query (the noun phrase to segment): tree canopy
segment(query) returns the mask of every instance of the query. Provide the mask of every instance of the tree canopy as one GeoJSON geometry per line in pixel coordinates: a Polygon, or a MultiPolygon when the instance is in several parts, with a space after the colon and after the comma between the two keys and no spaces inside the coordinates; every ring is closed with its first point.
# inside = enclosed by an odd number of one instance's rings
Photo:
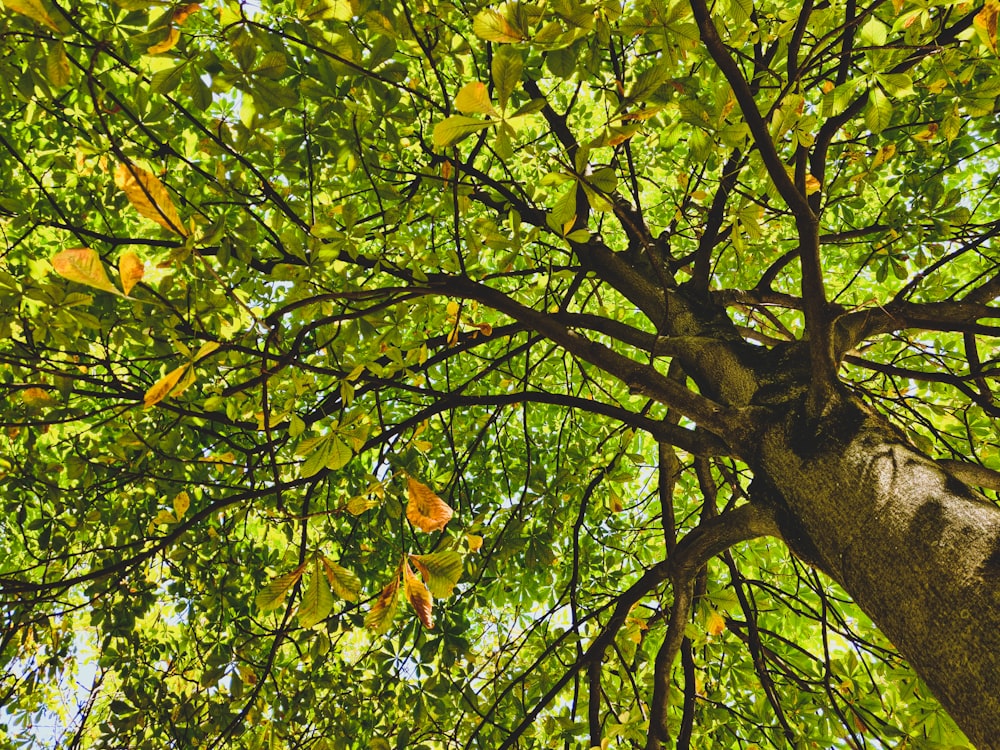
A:
{"type": "Polygon", "coordinates": [[[1000,593],[998,350],[1000,277],[1000,69],[997,0],[631,0],[506,2],[428,0],[118,1],[2,0],[0,14],[0,504],[0,747],[345,749],[572,748],[997,747],[1000,593]]]}

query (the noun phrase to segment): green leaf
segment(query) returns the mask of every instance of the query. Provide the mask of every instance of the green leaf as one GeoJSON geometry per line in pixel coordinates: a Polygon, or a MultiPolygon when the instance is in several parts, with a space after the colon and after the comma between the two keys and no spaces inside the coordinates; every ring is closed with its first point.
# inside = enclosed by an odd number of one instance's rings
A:
{"type": "Polygon", "coordinates": [[[409,555],[410,559],[421,573],[432,595],[438,598],[448,597],[460,579],[463,571],[463,557],[458,551],[443,551],[424,555],[409,555]]]}
{"type": "Polygon", "coordinates": [[[359,597],[361,589],[361,582],[356,574],[323,556],[322,561],[328,582],[334,594],[348,601],[356,601],[359,597]]]}
{"type": "Polygon", "coordinates": [[[275,609],[281,606],[289,590],[299,581],[305,569],[305,563],[291,572],[279,576],[273,579],[255,596],[255,606],[262,611],[267,611],[275,609]]]}
{"type": "Polygon", "coordinates": [[[494,54],[491,67],[492,78],[499,103],[501,109],[505,109],[509,99],[512,94],[520,84],[523,67],[523,60],[520,52],[512,46],[502,46],[494,54]]]}
{"type": "Polygon", "coordinates": [[[64,44],[60,41],[51,45],[46,60],[46,76],[51,84],[57,88],[63,87],[70,82],[71,74],[71,65],[66,53],[64,44]]]}
{"type": "Polygon", "coordinates": [[[186,61],[178,65],[157,71],[151,78],[149,85],[150,91],[161,94],[169,94],[183,81],[183,73],[187,67],[186,61]]]}
{"type": "Polygon", "coordinates": [[[444,147],[455,145],[467,136],[486,128],[494,123],[459,115],[452,115],[436,125],[433,132],[433,142],[435,146],[444,147]]]}
{"type": "Polygon", "coordinates": [[[333,470],[338,470],[347,464],[352,457],[352,450],[342,440],[335,436],[332,436],[329,442],[329,457],[326,463],[326,468],[333,470]]]}
{"type": "Polygon", "coordinates": [[[869,93],[869,102],[865,114],[865,125],[875,134],[881,133],[890,123],[893,110],[892,104],[886,95],[878,87],[873,87],[869,93]]]}
{"type": "Polygon", "coordinates": [[[302,595],[298,610],[299,625],[304,628],[311,628],[326,618],[332,610],[334,603],[333,595],[319,558],[315,558],[312,572],[309,578],[309,582],[302,595]]]}

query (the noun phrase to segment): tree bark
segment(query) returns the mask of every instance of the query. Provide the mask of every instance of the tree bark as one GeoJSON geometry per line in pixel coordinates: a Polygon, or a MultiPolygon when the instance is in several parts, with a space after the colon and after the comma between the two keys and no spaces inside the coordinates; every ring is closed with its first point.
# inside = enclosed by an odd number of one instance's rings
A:
{"type": "Polygon", "coordinates": [[[979,750],[1000,749],[1000,573],[1000,510],[905,442],[883,419],[846,397],[812,425],[794,409],[763,431],[754,472],[778,507],[782,533],[791,548],[837,581],[892,641],[979,750]]]}

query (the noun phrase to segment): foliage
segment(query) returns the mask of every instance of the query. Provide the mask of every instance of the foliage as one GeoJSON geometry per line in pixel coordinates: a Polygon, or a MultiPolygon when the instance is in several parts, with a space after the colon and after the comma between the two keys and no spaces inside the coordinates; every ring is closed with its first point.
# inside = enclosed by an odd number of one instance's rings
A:
{"type": "Polygon", "coordinates": [[[680,362],[699,344],[660,336],[670,309],[655,314],[623,290],[625,267],[656,289],[682,285],[762,351],[828,336],[882,311],[907,325],[871,327],[838,358],[841,382],[888,416],[927,454],[997,465],[996,326],[981,321],[998,289],[998,4],[927,0],[857,3],[646,0],[491,4],[400,0],[284,0],[257,4],[3,0],[0,56],[0,422],[2,662],[3,747],[492,748],[647,747],[653,690],[667,681],[666,723],[676,747],[964,747],[954,724],[850,597],[771,538],[741,543],[699,567],[678,663],[657,661],[682,594],[662,567],[693,528],[746,504],[751,477],[680,362]],[[815,255],[802,242],[803,205],[819,215],[815,255]]]}

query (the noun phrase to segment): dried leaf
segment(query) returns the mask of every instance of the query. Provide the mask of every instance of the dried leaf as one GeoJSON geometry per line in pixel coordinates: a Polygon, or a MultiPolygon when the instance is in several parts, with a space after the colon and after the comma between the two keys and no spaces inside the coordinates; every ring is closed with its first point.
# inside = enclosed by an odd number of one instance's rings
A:
{"type": "Polygon", "coordinates": [[[266,611],[278,608],[283,602],[288,592],[302,576],[305,568],[305,563],[294,570],[275,578],[257,594],[255,601],[256,607],[262,611],[266,611]]]}
{"type": "Polygon", "coordinates": [[[154,174],[137,166],[122,163],[115,169],[115,184],[124,191],[128,200],[141,215],[152,220],[171,231],[185,237],[187,232],[165,186],[154,174]]]}
{"type": "Polygon", "coordinates": [[[365,626],[379,633],[385,633],[389,628],[398,608],[398,594],[399,580],[398,571],[396,577],[384,587],[377,600],[365,618],[365,626]]]}
{"type": "Polygon", "coordinates": [[[327,580],[323,573],[320,559],[316,558],[314,562],[314,568],[310,577],[308,586],[302,596],[298,611],[299,625],[304,628],[310,628],[322,621],[328,616],[334,605],[334,599],[327,580]]]}
{"type": "Polygon", "coordinates": [[[201,8],[200,4],[189,4],[178,7],[174,10],[171,18],[172,22],[179,25],[183,24],[190,15],[196,12],[201,8]]]}
{"type": "Polygon", "coordinates": [[[128,251],[119,256],[119,273],[120,279],[125,295],[128,295],[137,283],[143,278],[144,272],[144,264],[133,251],[128,251]]]}
{"type": "Polygon", "coordinates": [[[98,253],[94,250],[89,248],[75,248],[61,251],[51,258],[51,263],[55,271],[63,278],[115,294],[120,295],[108,277],[98,253]]]}
{"type": "Polygon", "coordinates": [[[322,561],[327,579],[334,594],[348,601],[357,601],[361,590],[361,582],[357,575],[351,571],[323,557],[322,561]]]}
{"type": "Polygon", "coordinates": [[[433,619],[432,610],[433,600],[430,592],[424,584],[414,573],[408,564],[404,564],[403,570],[406,596],[424,627],[428,629],[433,629],[433,619]]]}
{"type": "Polygon", "coordinates": [[[151,387],[146,392],[144,398],[144,407],[147,408],[158,403],[168,396],[173,390],[189,367],[189,364],[184,364],[176,368],[166,375],[162,377],[151,387]]]}
{"type": "Polygon", "coordinates": [[[420,482],[408,476],[407,480],[409,501],[407,506],[406,517],[415,526],[426,533],[443,529],[453,516],[453,509],[428,487],[420,482]]]}

